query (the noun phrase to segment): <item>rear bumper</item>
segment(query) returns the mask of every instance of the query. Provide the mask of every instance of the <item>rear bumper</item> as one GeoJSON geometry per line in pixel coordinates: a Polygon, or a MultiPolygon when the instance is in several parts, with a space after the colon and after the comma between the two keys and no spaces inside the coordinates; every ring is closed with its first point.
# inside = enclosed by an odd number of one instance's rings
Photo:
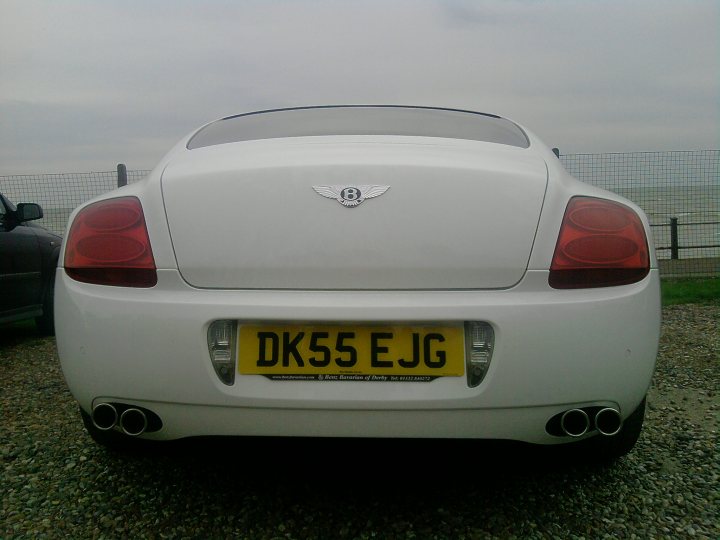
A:
{"type": "Polygon", "coordinates": [[[548,444],[565,441],[544,432],[548,418],[573,406],[612,406],[626,418],[644,398],[653,372],[659,336],[659,277],[656,269],[638,284],[593,290],[557,291],[547,287],[547,271],[529,271],[518,287],[500,291],[403,291],[399,292],[329,291],[237,291],[199,290],[188,286],[174,270],[159,271],[158,285],[152,289],[130,289],[87,285],[70,280],[59,268],[56,291],[56,323],[59,354],[68,385],[81,406],[88,411],[100,401],[115,401],[143,406],[160,415],[164,429],[144,436],[160,440],[199,435],[249,435],[501,438],[548,444]],[[248,322],[427,322],[453,324],[469,320],[487,321],[494,326],[496,340],[492,363],[485,380],[476,388],[468,388],[464,377],[449,377],[426,383],[271,381],[259,376],[238,376],[233,386],[222,385],[212,369],[207,348],[207,327],[216,319],[235,319],[248,322]]]}
{"type": "MultiPolygon", "coordinates": [[[[167,440],[193,436],[254,436],[408,438],[465,438],[517,440],[542,444],[556,444],[570,441],[569,437],[549,436],[544,429],[549,418],[574,406],[543,406],[519,408],[473,409],[386,410],[288,409],[248,407],[224,407],[131,400],[132,404],[153,411],[163,420],[163,428],[160,432],[143,434],[143,438],[154,440],[167,440]]],[[[617,404],[602,402],[607,406],[617,407],[617,404]]],[[[97,401],[116,401],[113,397],[97,401]]]]}

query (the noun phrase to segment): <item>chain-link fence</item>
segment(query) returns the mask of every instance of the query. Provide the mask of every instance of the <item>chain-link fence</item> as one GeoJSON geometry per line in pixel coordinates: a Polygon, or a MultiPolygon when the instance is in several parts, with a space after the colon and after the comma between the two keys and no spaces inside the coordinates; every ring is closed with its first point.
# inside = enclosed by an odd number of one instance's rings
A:
{"type": "MultiPolygon", "coordinates": [[[[569,172],[580,180],[617,193],[633,201],[645,211],[650,221],[663,276],[667,277],[720,275],[720,150],[686,151],[561,155],[560,159],[569,172]]],[[[85,173],[0,176],[0,192],[14,202],[37,202],[43,207],[45,216],[39,223],[58,234],[63,234],[69,216],[73,209],[87,200],[117,187],[119,170],[122,184],[122,166],[116,171],[85,173]]],[[[148,170],[128,170],[126,182],[131,183],[139,180],[148,174],[148,170]]]]}
{"type": "Polygon", "coordinates": [[[715,150],[683,151],[563,155],[559,158],[571,174],[580,180],[614,192],[634,202],[644,210],[650,222],[662,272],[665,277],[692,275],[720,275],[720,151],[715,150]]]}
{"type": "MultiPolygon", "coordinates": [[[[32,202],[40,204],[43,208],[44,218],[35,222],[56,234],[63,235],[70,215],[76,207],[92,198],[117,188],[119,184],[118,171],[104,171],[100,172],[0,176],[0,192],[14,203],[23,202],[32,202]]],[[[148,174],[150,170],[127,170],[127,184],[138,181],[148,174]]]]}

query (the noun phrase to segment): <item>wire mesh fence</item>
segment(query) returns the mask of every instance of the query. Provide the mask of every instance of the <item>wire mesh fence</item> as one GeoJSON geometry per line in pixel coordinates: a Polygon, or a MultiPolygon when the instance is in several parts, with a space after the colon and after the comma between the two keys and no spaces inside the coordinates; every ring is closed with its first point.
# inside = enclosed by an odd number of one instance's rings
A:
{"type": "MultiPolygon", "coordinates": [[[[663,277],[720,276],[720,150],[702,151],[683,151],[561,155],[560,160],[569,172],[580,180],[616,193],[634,202],[644,210],[650,221],[663,277]]],[[[37,202],[43,207],[44,217],[39,223],[57,234],[63,234],[71,211],[80,204],[96,196],[116,188],[118,184],[118,171],[102,172],[0,176],[0,192],[14,202],[37,202]]],[[[139,181],[151,171],[145,170],[127,170],[127,183],[139,181]]]]}
{"type": "MultiPolygon", "coordinates": [[[[0,176],[0,192],[14,203],[23,202],[33,202],[42,205],[44,217],[36,222],[56,234],[63,235],[69,218],[73,210],[81,204],[118,187],[118,171],[102,171],[99,172],[0,176]]],[[[145,170],[127,171],[128,183],[139,181],[151,171],[145,170]]]]}
{"type": "Polygon", "coordinates": [[[665,277],[679,277],[685,275],[720,275],[720,151],[716,150],[683,151],[562,155],[560,159],[571,174],[580,180],[614,192],[632,201],[643,209],[650,222],[662,272],[665,277]]]}

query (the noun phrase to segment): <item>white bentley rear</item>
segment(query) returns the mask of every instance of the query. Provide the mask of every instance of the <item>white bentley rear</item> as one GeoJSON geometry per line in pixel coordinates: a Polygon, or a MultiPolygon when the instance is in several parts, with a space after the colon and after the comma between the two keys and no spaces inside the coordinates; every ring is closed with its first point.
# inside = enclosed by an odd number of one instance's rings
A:
{"type": "Polygon", "coordinates": [[[183,140],[145,180],[89,202],[73,214],[57,277],[56,310],[58,345],[65,375],[93,438],[110,445],[126,436],[163,440],[196,435],[274,435],[498,438],[550,444],[582,439],[611,458],[629,451],[639,435],[646,391],[653,371],[659,331],[659,281],[646,218],[631,202],[571,179],[550,150],[519,126],[497,116],[445,109],[369,106],[304,108],[247,114],[212,122],[183,140]]]}

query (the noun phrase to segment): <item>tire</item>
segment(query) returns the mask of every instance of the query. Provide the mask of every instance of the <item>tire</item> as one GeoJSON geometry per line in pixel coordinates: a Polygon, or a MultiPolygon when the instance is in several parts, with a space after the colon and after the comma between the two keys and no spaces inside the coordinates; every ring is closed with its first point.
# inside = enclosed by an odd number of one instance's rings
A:
{"type": "Polygon", "coordinates": [[[36,327],[39,332],[44,335],[51,336],[55,334],[54,321],[54,296],[55,272],[51,272],[45,291],[42,308],[43,312],[41,316],[35,318],[36,327]]]}
{"type": "Polygon", "coordinates": [[[642,401],[638,406],[624,422],[620,431],[617,435],[611,436],[596,435],[591,438],[574,444],[579,447],[581,456],[586,458],[590,461],[601,464],[610,463],[624,456],[630,452],[638,441],[643,426],[646,403],[646,397],[642,401]]]}

